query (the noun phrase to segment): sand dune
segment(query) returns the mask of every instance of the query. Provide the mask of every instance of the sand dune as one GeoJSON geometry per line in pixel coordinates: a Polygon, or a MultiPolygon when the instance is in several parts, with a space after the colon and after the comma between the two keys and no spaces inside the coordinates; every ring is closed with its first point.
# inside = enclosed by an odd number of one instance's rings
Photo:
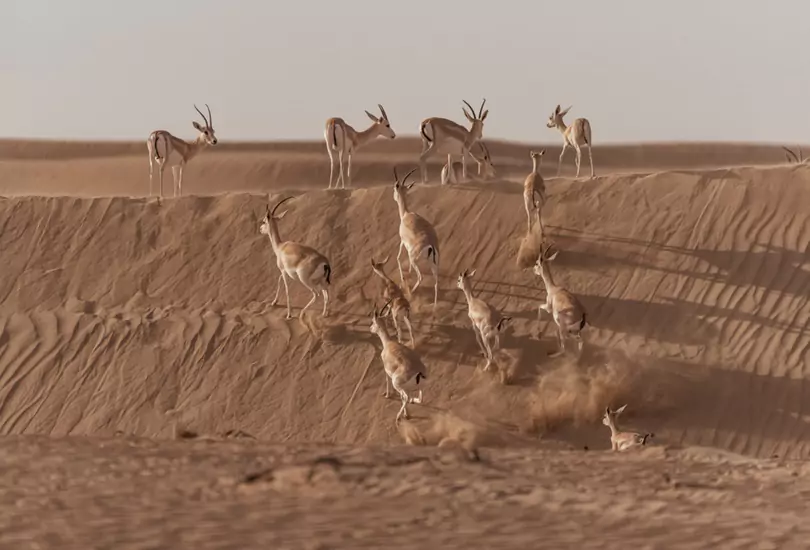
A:
{"type": "MultiPolygon", "coordinates": [[[[0,433],[171,438],[184,431],[210,436],[238,430],[266,442],[398,446],[404,440],[394,423],[398,402],[381,398],[384,382],[377,339],[369,331],[369,313],[382,288],[369,267],[370,257],[396,256],[398,217],[390,186],[391,164],[413,165],[415,140],[377,144],[356,161],[355,190],[325,191],[329,163],[319,144],[222,145],[189,164],[182,199],[144,198],[148,169],[144,144],[58,144],[10,142],[1,143],[0,253],[6,265],[0,283],[0,433]],[[271,308],[278,275],[269,240],[258,233],[258,217],[268,202],[295,194],[279,227],[283,236],[315,246],[330,258],[333,274],[331,316],[322,320],[318,301],[304,320],[284,320],[284,298],[271,308]]],[[[809,458],[810,432],[802,402],[806,389],[810,323],[810,172],[805,165],[785,165],[778,146],[718,145],[706,152],[691,144],[594,148],[597,179],[550,178],[544,220],[559,255],[551,266],[556,279],[578,295],[590,314],[584,356],[546,357],[556,346],[554,327],[547,314],[537,321],[537,304],[545,296],[538,278],[514,264],[526,224],[519,181],[530,170],[529,146],[490,143],[499,180],[479,185],[438,186],[438,161],[432,165],[432,185],[416,185],[410,193],[410,206],[435,224],[442,244],[438,308],[433,312],[430,273],[412,299],[416,344],[430,370],[423,406],[411,405],[413,442],[434,445],[447,436],[468,449],[505,447],[586,471],[591,460],[619,460],[567,449],[609,450],[608,430],[598,421],[604,406],[629,403],[624,424],[655,432],[655,447],[709,447],[751,458],[809,458]],[[485,373],[456,278],[460,270],[476,267],[473,291],[513,318],[501,343],[494,371],[485,373]]],[[[290,291],[295,316],[310,296],[294,283],[290,291]]],[[[543,167],[552,175],[559,152],[550,147],[543,167]]],[[[397,278],[394,260],[386,268],[397,278]]]]}

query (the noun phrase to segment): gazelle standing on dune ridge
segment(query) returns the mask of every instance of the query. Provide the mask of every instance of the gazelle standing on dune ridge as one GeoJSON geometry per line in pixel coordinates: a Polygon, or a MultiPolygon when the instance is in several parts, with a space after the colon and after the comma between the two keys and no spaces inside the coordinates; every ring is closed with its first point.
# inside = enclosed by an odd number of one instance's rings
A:
{"type": "Polygon", "coordinates": [[[530,232],[532,227],[532,211],[537,209],[537,215],[538,221],[541,225],[541,230],[543,230],[540,212],[546,200],[546,190],[543,178],[540,172],[542,158],[545,153],[545,149],[537,152],[531,150],[530,155],[533,165],[532,171],[526,178],[524,182],[524,204],[527,216],[528,231],[530,232]]]}
{"type": "Polygon", "coordinates": [[[385,398],[389,398],[389,382],[401,398],[402,404],[396,418],[397,422],[403,415],[408,418],[406,405],[410,403],[422,404],[423,392],[419,389],[419,397],[412,397],[408,396],[408,390],[416,389],[422,379],[427,379],[426,368],[419,355],[416,351],[390,338],[384,323],[385,310],[390,301],[378,312],[375,305],[371,318],[370,331],[378,336],[382,344],[382,350],[380,355],[386,375],[385,398]]]}
{"type": "Polygon", "coordinates": [[[546,303],[539,306],[538,315],[538,321],[542,310],[551,314],[557,327],[560,349],[549,356],[554,357],[561,355],[565,351],[564,344],[565,336],[572,336],[578,340],[578,350],[582,352],[583,344],[581,332],[586,325],[586,312],[577,298],[569,291],[554,282],[548,265],[556,256],[558,252],[548,256],[549,246],[544,244],[534,267],[534,273],[542,278],[547,294],[546,303]]]}
{"type": "Polygon", "coordinates": [[[495,176],[495,169],[488,149],[482,140],[477,143],[481,149],[481,156],[477,157],[471,150],[470,155],[476,163],[478,168],[476,177],[468,173],[469,180],[463,180],[463,167],[460,161],[452,162],[452,154],[447,154],[448,162],[443,167],[441,173],[441,184],[445,186],[448,182],[455,184],[468,181],[484,181],[495,176]]]}
{"type": "Polygon", "coordinates": [[[422,142],[422,150],[419,161],[422,183],[428,183],[426,160],[443,149],[448,149],[450,154],[460,154],[462,165],[462,179],[467,180],[466,158],[475,143],[483,137],[483,123],[488,114],[488,110],[483,110],[486,100],[484,99],[476,117],[475,111],[466,100],[462,100],[469,112],[462,106],[463,113],[471,124],[471,128],[468,129],[449,119],[441,117],[432,117],[424,119],[420,124],[419,131],[422,142]]]}
{"type": "Polygon", "coordinates": [[[387,256],[380,262],[375,262],[373,258],[371,260],[371,266],[374,273],[382,279],[383,283],[383,296],[390,304],[389,310],[397,335],[397,341],[402,342],[401,333],[397,318],[401,316],[407,327],[409,332],[411,348],[415,348],[411,323],[410,322],[410,304],[403,291],[384,271],[384,266],[388,261],[391,256],[387,256]]]}
{"type": "Polygon", "coordinates": [[[468,306],[468,315],[472,323],[476,339],[483,354],[487,360],[484,371],[489,369],[494,359],[494,353],[499,347],[499,334],[512,317],[502,316],[490,305],[482,299],[473,297],[471,288],[470,279],[474,276],[476,268],[469,272],[465,269],[459,276],[457,280],[457,286],[464,293],[468,306]]]}
{"type": "Polygon", "coordinates": [[[563,137],[563,145],[558,164],[557,176],[559,177],[563,158],[566,151],[569,146],[575,149],[576,155],[576,177],[579,177],[581,160],[581,147],[587,144],[591,171],[591,179],[595,176],[592,155],[592,135],[590,122],[584,118],[576,118],[569,127],[564,123],[563,118],[572,107],[570,106],[561,112],[559,103],[549,117],[547,124],[548,128],[557,128],[561,133],[563,137]]]}
{"type": "Polygon", "coordinates": [[[312,297],[300,312],[299,317],[302,318],[306,310],[317,298],[316,289],[320,289],[323,296],[323,317],[327,317],[328,295],[327,287],[331,284],[331,267],[327,258],[322,254],[313,248],[293,241],[283,241],[280,236],[277,222],[283,218],[288,211],[286,210],[279,214],[275,213],[279,206],[294,197],[287,197],[278,202],[272,210],[268,206],[265,215],[260,224],[260,233],[267,235],[270,239],[280,273],[275,297],[271,305],[275,306],[278,300],[282,280],[284,285],[287,304],[287,319],[291,318],[289,291],[287,279],[297,280],[312,293],[312,297]]]}
{"type": "Polygon", "coordinates": [[[409,210],[407,202],[407,192],[413,187],[414,183],[406,184],[407,178],[417,170],[413,168],[400,182],[397,173],[396,167],[394,167],[394,182],[393,198],[397,204],[400,220],[399,228],[400,244],[397,256],[397,262],[402,284],[406,287],[401,261],[401,252],[406,249],[409,261],[409,272],[414,269],[417,274],[417,280],[410,292],[413,294],[422,280],[422,275],[416,260],[424,253],[429,261],[431,270],[434,280],[434,299],[433,303],[434,311],[437,303],[438,292],[439,247],[437,234],[432,224],[419,215],[409,210]]]}
{"type": "Polygon", "coordinates": [[[204,127],[196,121],[192,122],[193,127],[200,132],[198,136],[194,141],[189,142],[177,137],[165,130],[156,130],[151,133],[147,142],[150,166],[150,173],[149,196],[152,196],[152,191],[154,164],[158,164],[159,176],[159,196],[162,197],[163,179],[166,162],[170,160],[172,154],[176,153],[177,162],[172,167],[174,190],[174,196],[182,195],[182,178],[185,165],[205,147],[209,145],[216,145],[218,140],[215,135],[210,108],[206,105],[208,112],[208,118],[194,105],[195,110],[201,115],[205,123],[204,127]]]}
{"type": "Polygon", "coordinates": [[[645,446],[648,439],[654,437],[654,433],[643,433],[624,431],[620,431],[617,424],[616,418],[625,410],[626,404],[612,412],[607,406],[601,422],[611,430],[611,447],[612,451],[623,451],[635,447],[645,446]]]}
{"type": "Polygon", "coordinates": [[[372,120],[373,124],[361,132],[356,130],[341,118],[334,117],[327,120],[324,135],[330,160],[330,177],[328,189],[332,189],[335,161],[334,154],[337,153],[339,162],[339,174],[334,188],[338,188],[339,182],[342,188],[346,187],[345,181],[347,177],[351,187],[351,173],[352,159],[354,152],[377,137],[385,137],[393,140],[396,135],[390,124],[388,117],[382,105],[377,104],[382,117],[377,117],[366,110],[366,115],[372,120]],[[347,167],[344,174],[343,156],[347,157],[347,167]]]}

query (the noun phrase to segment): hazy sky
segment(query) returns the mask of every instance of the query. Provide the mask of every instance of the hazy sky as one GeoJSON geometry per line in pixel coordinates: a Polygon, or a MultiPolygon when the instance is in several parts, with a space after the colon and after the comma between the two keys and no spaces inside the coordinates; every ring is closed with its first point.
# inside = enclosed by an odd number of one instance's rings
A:
{"type": "Polygon", "coordinates": [[[398,134],[415,134],[421,118],[444,115],[462,123],[461,98],[477,107],[484,96],[490,109],[484,136],[525,141],[552,141],[560,138],[544,124],[555,104],[574,105],[569,117],[586,116],[592,122],[594,142],[688,140],[810,142],[810,3],[806,0],[679,0],[478,1],[438,0],[328,0],[298,1],[254,0],[0,0],[0,69],[3,100],[0,136],[117,139],[145,138],[152,129],[165,128],[184,138],[194,137],[192,103],[210,104],[219,140],[321,139],[324,119],[340,115],[357,127],[367,125],[364,108],[376,113],[376,103],[383,103],[398,134]]]}

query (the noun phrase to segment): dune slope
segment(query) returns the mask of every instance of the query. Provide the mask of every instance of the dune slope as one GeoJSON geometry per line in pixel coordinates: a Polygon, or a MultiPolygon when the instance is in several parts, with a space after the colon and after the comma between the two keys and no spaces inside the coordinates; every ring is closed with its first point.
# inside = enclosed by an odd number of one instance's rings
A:
{"type": "MultiPolygon", "coordinates": [[[[482,441],[532,446],[538,439],[605,449],[608,431],[597,422],[604,405],[629,403],[626,423],[652,431],[664,443],[715,446],[755,456],[808,456],[810,437],[802,398],[806,389],[809,333],[810,251],[810,173],[804,165],[597,177],[593,181],[550,180],[546,222],[560,252],[552,267],[557,280],[580,296],[590,315],[584,355],[548,359],[557,342],[548,315],[537,321],[537,303],[545,296],[535,275],[516,267],[515,258],[525,225],[519,186],[508,182],[448,188],[416,185],[409,196],[412,208],[434,222],[441,240],[439,306],[432,312],[432,279],[424,263],[425,281],[412,300],[417,345],[429,367],[424,406],[411,407],[416,422],[427,423],[449,413],[471,425],[482,441]],[[493,372],[484,373],[456,275],[475,266],[474,292],[513,318],[493,372]]],[[[369,333],[369,312],[381,288],[368,263],[389,254],[388,272],[397,280],[398,217],[389,184],[348,191],[311,190],[284,205],[290,212],[279,225],[283,236],[316,246],[330,258],[333,271],[331,317],[320,319],[320,298],[305,319],[284,320],[284,292],[277,307],[271,307],[278,275],[269,241],[257,231],[268,196],[239,193],[163,200],[131,198],[15,197],[0,200],[0,250],[6,266],[0,284],[0,433],[171,436],[178,427],[211,434],[237,429],[266,440],[377,445],[401,441],[393,422],[399,403],[384,400],[378,340],[369,333]]],[[[310,296],[293,283],[290,294],[295,316],[310,296]]]]}

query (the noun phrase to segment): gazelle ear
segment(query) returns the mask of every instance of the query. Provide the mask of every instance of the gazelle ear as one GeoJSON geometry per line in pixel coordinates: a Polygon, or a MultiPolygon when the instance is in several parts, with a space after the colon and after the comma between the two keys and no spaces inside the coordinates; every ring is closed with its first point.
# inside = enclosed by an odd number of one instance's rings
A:
{"type": "Polygon", "coordinates": [[[556,107],[554,114],[559,114],[561,109],[561,106],[558,104],[556,107]]]}
{"type": "Polygon", "coordinates": [[[481,121],[483,122],[487,117],[489,111],[487,108],[487,111],[486,109],[481,117],[481,121]]]}
{"type": "Polygon", "coordinates": [[[627,404],[626,404],[616,409],[615,414],[617,415],[623,412],[627,406],[627,404]]]}
{"type": "Polygon", "coordinates": [[[463,107],[462,106],[462,110],[464,114],[468,121],[472,123],[473,122],[475,121],[475,117],[469,114],[467,110],[463,107]]]}
{"type": "Polygon", "coordinates": [[[469,276],[467,277],[472,277],[474,276],[476,272],[476,268],[473,268],[467,275],[469,276]]]}
{"type": "Polygon", "coordinates": [[[373,121],[376,123],[378,123],[381,121],[377,117],[369,112],[370,111],[365,110],[366,115],[373,121]]]}
{"type": "Polygon", "coordinates": [[[205,128],[197,122],[195,121],[192,122],[194,128],[199,131],[202,132],[206,131],[205,130],[205,128]]]}
{"type": "Polygon", "coordinates": [[[571,105],[564,110],[560,112],[559,113],[559,114],[561,117],[566,115],[570,110],[572,107],[571,105]]]}
{"type": "Polygon", "coordinates": [[[286,210],[277,215],[276,213],[275,218],[280,220],[281,219],[288,213],[288,210],[286,210]]]}

